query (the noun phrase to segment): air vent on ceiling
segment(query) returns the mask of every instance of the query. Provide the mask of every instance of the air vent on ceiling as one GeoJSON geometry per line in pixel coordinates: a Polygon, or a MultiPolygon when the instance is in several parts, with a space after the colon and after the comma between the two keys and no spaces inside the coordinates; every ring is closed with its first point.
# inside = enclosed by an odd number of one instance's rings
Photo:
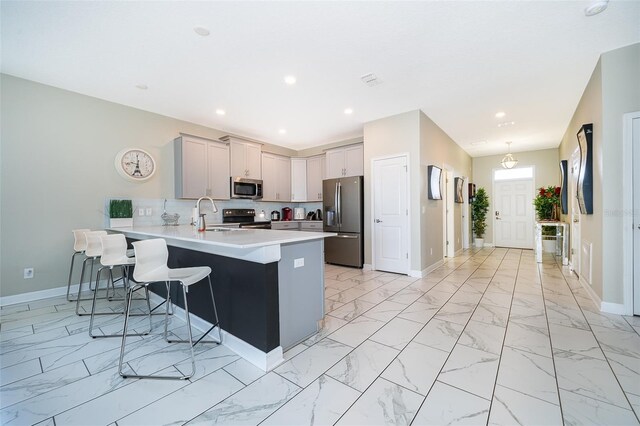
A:
{"type": "Polygon", "coordinates": [[[368,86],[371,87],[381,84],[383,82],[373,73],[369,73],[362,76],[361,77],[361,81],[368,86]]]}

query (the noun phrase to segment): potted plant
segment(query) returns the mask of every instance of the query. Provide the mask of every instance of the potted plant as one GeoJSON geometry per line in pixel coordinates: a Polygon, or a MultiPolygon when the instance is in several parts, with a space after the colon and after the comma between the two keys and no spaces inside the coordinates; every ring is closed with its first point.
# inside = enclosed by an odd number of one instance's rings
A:
{"type": "Polygon", "coordinates": [[[133,224],[133,215],[132,200],[121,200],[111,199],[109,205],[110,227],[114,228],[125,227],[131,227],[133,224]]]}
{"type": "Polygon", "coordinates": [[[534,204],[538,221],[555,221],[559,220],[560,205],[561,199],[560,200],[561,188],[558,186],[549,186],[546,188],[542,187],[538,189],[538,193],[534,200],[534,204]]]}
{"type": "Polygon", "coordinates": [[[473,229],[476,237],[475,240],[475,244],[477,248],[482,248],[484,244],[484,236],[487,225],[486,219],[489,207],[489,200],[484,188],[480,187],[477,191],[476,194],[471,203],[472,217],[473,229]]]}

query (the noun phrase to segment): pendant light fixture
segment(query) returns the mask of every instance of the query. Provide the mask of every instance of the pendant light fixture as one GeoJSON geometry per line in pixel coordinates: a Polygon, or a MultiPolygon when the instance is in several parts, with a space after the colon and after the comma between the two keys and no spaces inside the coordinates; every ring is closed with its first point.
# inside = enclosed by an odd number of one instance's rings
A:
{"type": "Polygon", "coordinates": [[[510,151],[510,146],[512,142],[505,142],[508,146],[508,154],[505,155],[501,161],[501,164],[503,168],[507,169],[511,169],[517,165],[518,164],[518,160],[514,158],[510,151]]]}

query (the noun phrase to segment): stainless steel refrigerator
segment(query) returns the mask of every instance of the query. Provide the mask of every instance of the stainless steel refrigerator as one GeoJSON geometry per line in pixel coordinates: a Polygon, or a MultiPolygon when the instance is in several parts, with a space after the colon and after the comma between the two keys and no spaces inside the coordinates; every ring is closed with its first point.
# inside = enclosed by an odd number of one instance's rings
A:
{"type": "Polygon", "coordinates": [[[362,268],[363,264],[364,243],[363,238],[364,223],[363,212],[364,201],[363,184],[363,176],[357,176],[323,180],[323,208],[324,214],[323,218],[324,224],[322,229],[326,232],[337,232],[338,236],[325,238],[325,261],[329,263],[362,268]]]}

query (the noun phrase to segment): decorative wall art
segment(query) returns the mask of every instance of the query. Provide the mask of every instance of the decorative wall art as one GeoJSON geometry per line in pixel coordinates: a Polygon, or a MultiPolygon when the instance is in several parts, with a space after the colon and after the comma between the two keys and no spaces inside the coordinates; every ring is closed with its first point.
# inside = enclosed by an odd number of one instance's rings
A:
{"type": "Polygon", "coordinates": [[[464,179],[460,177],[456,177],[454,178],[455,188],[455,202],[458,203],[464,203],[463,194],[464,179]]]}
{"type": "Polygon", "coordinates": [[[442,171],[438,166],[428,165],[428,199],[435,200],[442,200],[441,187],[441,177],[442,171]]]}
{"type": "Polygon", "coordinates": [[[591,123],[583,125],[577,134],[578,142],[580,150],[580,167],[578,175],[577,190],[577,195],[579,207],[581,214],[593,214],[593,171],[592,148],[593,125],[591,123]]]}
{"type": "Polygon", "coordinates": [[[559,164],[560,164],[561,178],[561,208],[562,214],[568,214],[568,207],[567,182],[568,178],[567,174],[568,162],[567,160],[561,160],[559,164]]]}
{"type": "Polygon", "coordinates": [[[476,195],[476,185],[473,183],[469,183],[468,186],[468,194],[469,200],[472,200],[476,195]]]}

